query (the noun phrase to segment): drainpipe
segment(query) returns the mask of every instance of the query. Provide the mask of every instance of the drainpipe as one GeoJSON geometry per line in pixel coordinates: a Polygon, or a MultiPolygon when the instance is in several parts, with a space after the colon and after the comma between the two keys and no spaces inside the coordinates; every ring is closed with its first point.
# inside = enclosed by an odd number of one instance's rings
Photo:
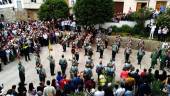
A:
{"type": "Polygon", "coordinates": [[[150,0],[148,0],[148,7],[149,9],[150,1],[150,0]]]}

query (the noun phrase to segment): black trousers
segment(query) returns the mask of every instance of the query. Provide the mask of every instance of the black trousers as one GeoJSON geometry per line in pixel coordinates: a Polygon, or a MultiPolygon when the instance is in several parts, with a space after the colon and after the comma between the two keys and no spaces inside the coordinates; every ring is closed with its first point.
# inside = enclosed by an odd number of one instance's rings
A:
{"type": "Polygon", "coordinates": [[[125,57],[125,62],[126,64],[129,60],[130,54],[127,54],[126,52],[125,57]]]}
{"type": "Polygon", "coordinates": [[[23,72],[19,72],[20,83],[21,82],[23,85],[25,82],[25,74],[23,72]]]}
{"type": "Polygon", "coordinates": [[[25,61],[31,60],[29,54],[30,53],[26,54],[25,55],[25,61]]]}
{"type": "Polygon", "coordinates": [[[103,58],[103,54],[104,50],[100,50],[100,58],[103,58]]]}
{"type": "Polygon", "coordinates": [[[55,64],[50,64],[50,71],[51,75],[54,75],[55,64]]]}
{"type": "Polygon", "coordinates": [[[115,60],[116,52],[114,51],[112,51],[112,60],[115,60]]]}
{"type": "Polygon", "coordinates": [[[67,47],[65,43],[63,46],[62,44],[63,48],[63,52],[66,52],[66,47],[67,47]]]}
{"type": "Polygon", "coordinates": [[[66,70],[66,67],[61,67],[62,74],[64,75],[66,70]]]}

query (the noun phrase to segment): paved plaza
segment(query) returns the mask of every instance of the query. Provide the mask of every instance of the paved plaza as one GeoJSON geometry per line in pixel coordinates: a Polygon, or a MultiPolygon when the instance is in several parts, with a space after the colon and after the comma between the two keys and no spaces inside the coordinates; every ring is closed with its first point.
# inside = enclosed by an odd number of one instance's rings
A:
{"type": "MultiPolygon", "coordinates": [[[[14,84],[16,84],[16,86],[19,82],[19,76],[17,67],[18,61],[16,60],[13,62],[12,62],[5,66],[3,66],[3,71],[0,72],[0,83],[3,83],[6,91],[8,89],[14,84]]],[[[34,83],[34,86],[37,86],[39,83],[39,77],[37,73],[36,74],[35,63],[35,58],[34,54],[31,54],[31,61],[25,62],[24,58],[21,59],[23,65],[25,66],[26,80],[27,86],[30,82],[34,83]]],[[[55,59],[55,65],[56,63],[55,72],[56,74],[58,70],[59,71],[60,71],[60,67],[58,63],[60,58],[61,58],[61,55],[64,54],[67,60],[72,58],[71,49],[71,47],[67,48],[67,52],[65,53],[63,53],[62,46],[58,44],[54,44],[56,45],[52,45],[53,49],[53,50],[51,53],[55,59]]],[[[143,69],[146,68],[148,69],[150,66],[150,52],[146,52],[146,53],[142,61],[142,65],[141,68],[139,67],[141,66],[137,65],[137,50],[133,50],[130,58],[131,62],[135,67],[135,68],[143,69]]],[[[49,62],[47,58],[49,55],[48,47],[43,47],[42,46],[40,55],[41,59],[41,62],[43,66],[46,70],[47,76],[46,80],[48,79],[52,80],[51,79],[55,78],[55,76],[51,77],[50,72],[49,62]]],[[[116,57],[116,79],[119,80],[119,75],[121,71],[124,64],[124,49],[122,48],[120,48],[119,52],[116,57]]],[[[87,60],[87,56],[84,56],[84,49],[81,49],[80,52],[79,67],[79,71],[83,71],[85,67],[85,61],[87,60]]],[[[108,47],[108,48],[104,50],[103,63],[106,66],[109,61],[111,57],[112,52],[111,50],[111,46],[108,47]]],[[[99,53],[96,53],[96,48],[97,47],[93,46],[94,51],[94,55],[93,56],[94,64],[97,65],[101,59],[99,59],[99,53]]],[[[69,60],[68,62],[68,66],[66,72],[69,79],[70,72],[69,74],[69,71],[71,66],[71,62],[69,60]]],[[[96,81],[97,79],[97,75],[95,71],[95,66],[93,69],[93,75],[95,78],[96,81]]],[[[159,68],[157,67],[156,67],[157,69],[159,68]]],[[[28,87],[29,86],[25,87],[28,88],[28,87]]]]}

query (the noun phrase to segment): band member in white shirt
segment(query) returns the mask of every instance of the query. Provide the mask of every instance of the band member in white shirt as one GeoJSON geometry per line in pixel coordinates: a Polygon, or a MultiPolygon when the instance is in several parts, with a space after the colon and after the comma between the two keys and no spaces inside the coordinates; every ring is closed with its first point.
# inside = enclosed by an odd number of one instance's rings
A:
{"type": "Polygon", "coordinates": [[[162,33],[163,37],[163,41],[166,41],[167,35],[168,31],[169,33],[169,28],[168,30],[167,26],[165,26],[162,31],[163,35],[162,33]]]}
{"type": "Polygon", "coordinates": [[[156,25],[154,24],[152,24],[151,28],[150,35],[149,39],[153,39],[155,30],[156,29],[156,25]]]}

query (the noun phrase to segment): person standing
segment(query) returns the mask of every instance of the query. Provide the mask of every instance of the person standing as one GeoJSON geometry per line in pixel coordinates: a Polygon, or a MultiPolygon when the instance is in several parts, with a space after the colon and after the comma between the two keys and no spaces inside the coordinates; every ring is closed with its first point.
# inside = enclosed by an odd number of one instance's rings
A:
{"type": "Polygon", "coordinates": [[[105,67],[106,76],[108,77],[107,80],[109,82],[113,82],[115,75],[115,69],[116,71],[115,65],[112,64],[112,62],[109,62],[107,65],[106,69],[105,67]]]}
{"type": "Polygon", "coordinates": [[[103,58],[104,46],[104,44],[102,43],[99,48],[100,50],[99,49],[100,54],[100,58],[103,58]]]}
{"type": "Polygon", "coordinates": [[[107,36],[105,38],[105,48],[109,47],[108,46],[109,40],[107,36]]]}
{"type": "Polygon", "coordinates": [[[65,38],[63,42],[62,41],[63,52],[66,52],[67,44],[67,42],[65,38]]]}
{"type": "Polygon", "coordinates": [[[73,78],[76,73],[77,75],[78,69],[78,62],[74,56],[72,60],[69,60],[73,63],[72,64],[70,71],[70,77],[73,78]]]}
{"type": "Polygon", "coordinates": [[[47,85],[44,89],[43,96],[55,96],[56,94],[56,89],[52,86],[50,86],[50,81],[48,79],[46,83],[47,85]]]}
{"type": "Polygon", "coordinates": [[[157,50],[154,50],[151,54],[151,68],[155,68],[154,67],[157,63],[158,54],[159,54],[157,50]]]}
{"type": "Polygon", "coordinates": [[[125,62],[126,64],[129,60],[130,55],[132,52],[131,48],[128,46],[125,48],[124,54],[125,56],[125,62]]]}
{"type": "Polygon", "coordinates": [[[23,45],[23,52],[25,57],[25,61],[31,60],[29,54],[29,48],[28,43],[24,42],[26,43],[23,45]]]}
{"type": "Polygon", "coordinates": [[[100,61],[98,65],[96,67],[96,72],[98,75],[98,81],[99,79],[100,73],[101,75],[104,68],[103,63],[102,65],[102,61],[100,61]]]}
{"type": "Polygon", "coordinates": [[[156,25],[154,24],[152,24],[151,28],[150,35],[149,39],[153,39],[155,30],[156,29],[156,25]]]}
{"type": "Polygon", "coordinates": [[[46,76],[46,72],[42,65],[38,66],[40,67],[38,74],[39,72],[39,78],[40,82],[44,83],[45,81],[46,76]]]}
{"type": "Polygon", "coordinates": [[[169,31],[167,27],[168,26],[165,26],[162,31],[163,35],[162,37],[164,42],[165,40],[166,42],[167,34],[169,31]]]}
{"type": "Polygon", "coordinates": [[[115,60],[115,58],[117,51],[118,53],[118,45],[114,43],[113,42],[112,49],[112,60],[116,61],[115,60]]]}
{"type": "Polygon", "coordinates": [[[167,57],[166,50],[162,50],[160,57],[160,70],[163,70],[166,65],[167,57]]]}
{"type": "Polygon", "coordinates": [[[79,52],[76,48],[76,51],[74,55],[77,61],[79,61],[79,52]]]}
{"type": "Polygon", "coordinates": [[[162,29],[163,28],[159,27],[158,32],[158,41],[162,41],[162,29]]]}
{"type": "Polygon", "coordinates": [[[67,66],[67,61],[64,57],[64,55],[61,56],[63,57],[59,60],[59,64],[61,68],[62,73],[64,76],[67,66]]]}
{"type": "Polygon", "coordinates": [[[19,73],[20,83],[25,84],[25,68],[21,63],[21,61],[19,61],[18,65],[18,69],[19,73]]]}
{"type": "Polygon", "coordinates": [[[145,55],[145,51],[143,47],[142,47],[140,48],[139,49],[137,55],[138,64],[140,65],[143,57],[145,55]]]}
{"type": "Polygon", "coordinates": [[[51,76],[55,75],[54,71],[55,69],[55,61],[53,57],[54,56],[49,56],[48,59],[50,63],[50,70],[51,76]]]}
{"type": "Polygon", "coordinates": [[[102,86],[99,86],[98,89],[94,94],[94,96],[105,96],[105,92],[102,90],[102,86]]]}
{"type": "Polygon", "coordinates": [[[89,65],[90,64],[86,64],[85,67],[83,76],[86,82],[86,80],[88,80],[93,76],[92,69],[89,65]]]}

